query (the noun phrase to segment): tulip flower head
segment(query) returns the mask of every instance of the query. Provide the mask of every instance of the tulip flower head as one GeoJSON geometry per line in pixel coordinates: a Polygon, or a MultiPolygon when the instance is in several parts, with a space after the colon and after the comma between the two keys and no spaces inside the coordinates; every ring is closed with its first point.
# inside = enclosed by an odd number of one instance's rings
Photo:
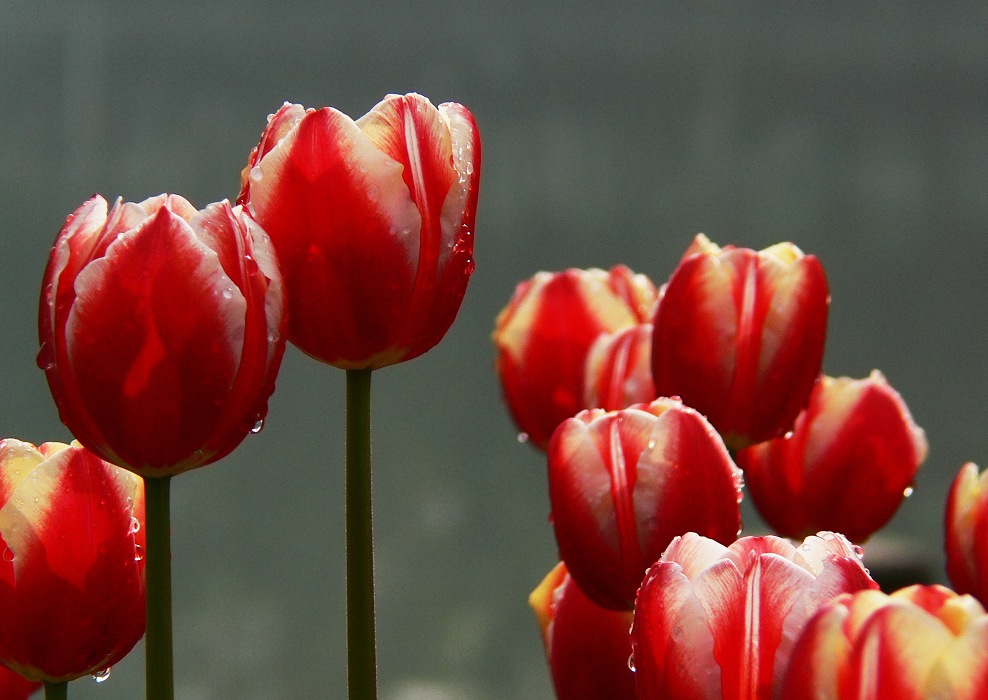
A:
{"type": "Polygon", "coordinates": [[[518,428],[529,442],[540,449],[545,449],[556,427],[563,421],[589,406],[585,399],[586,366],[591,345],[603,334],[616,332],[647,322],[654,311],[656,291],[651,281],[623,266],[616,266],[609,271],[568,269],[557,273],[541,272],[519,285],[508,305],[497,317],[493,339],[497,354],[496,365],[505,400],[518,428]]]}
{"type": "Polygon", "coordinates": [[[868,698],[896,700],[927,700],[933,698],[956,700],[980,700],[988,696],[988,614],[972,596],[957,594],[941,586],[914,585],[888,595],[874,590],[843,594],[824,605],[806,625],[792,653],[782,697],[795,700],[823,698],[846,699],[868,698]]]}
{"type": "Polygon", "coordinates": [[[798,546],[775,536],[741,538],[728,547],[690,532],[675,539],[647,573],[637,597],[632,638],[638,697],[642,700],[665,698],[672,700],[764,700],[781,697],[778,693],[794,642],[804,624],[822,604],[838,594],[877,587],[864,568],[853,546],[842,536],[828,532],[807,538],[798,546]]]}
{"type": "Polygon", "coordinates": [[[78,444],[47,443],[38,447],[9,438],[0,444],[0,661],[29,679],[62,682],[103,672],[126,655],[145,632],[145,594],[143,572],[143,483],[137,476],[105,462],[78,444]]]}
{"type": "Polygon", "coordinates": [[[357,121],[332,108],[310,109],[287,103],[271,117],[243,173],[239,202],[247,206],[271,237],[283,270],[289,309],[288,339],[307,354],[342,369],[379,368],[417,357],[439,343],[454,320],[474,268],[473,242],[481,163],[481,143],[474,118],[464,106],[449,102],[436,107],[421,95],[390,95],[357,121]]]}
{"type": "Polygon", "coordinates": [[[635,700],[634,677],[627,663],[631,652],[629,631],[632,619],[632,612],[607,610],[596,605],[583,594],[570,577],[564,563],[559,563],[529,596],[529,602],[539,622],[557,700],[635,700]]]}
{"type": "Polygon", "coordinates": [[[792,431],[782,437],[743,449],[736,455],[755,505],[770,525],[783,536],[800,537],[823,529],[839,531],[854,542],[862,542],[889,521],[911,488],[911,483],[928,450],[924,431],[915,424],[903,399],[876,369],[867,379],[821,377],[811,393],[807,407],[799,416],[792,431]]]}
{"type": "Polygon", "coordinates": [[[198,211],[179,195],[161,195],[136,204],[117,201],[108,213],[106,201],[97,194],[70,216],[55,242],[45,275],[39,317],[40,352],[38,357],[63,420],[79,441],[102,458],[146,476],[169,475],[213,462],[230,452],[263,419],[283,353],[285,312],[280,274],[267,236],[248,214],[224,201],[198,211]]]}
{"type": "Polygon", "coordinates": [[[704,417],[676,399],[660,398],[650,404],[639,404],[620,411],[587,410],[563,422],[554,433],[548,452],[549,491],[554,529],[561,559],[582,591],[599,606],[616,610],[631,610],[643,574],[678,533],[696,530],[722,543],[734,542],[740,529],[741,472],[731,459],[723,442],[704,417]]]}
{"type": "Polygon", "coordinates": [[[973,595],[984,605],[988,602],[988,470],[979,474],[978,467],[972,463],[967,463],[959,471],[953,482],[947,499],[944,528],[947,573],[953,586],[958,592],[973,595]]]}
{"type": "Polygon", "coordinates": [[[805,255],[792,243],[781,243],[759,251],[729,246],[720,249],[700,233],[663,289],[655,316],[652,349],[652,370],[657,396],[677,396],[706,416],[733,450],[772,438],[787,432],[806,403],[822,363],[829,297],[824,271],[816,257],[805,255]]]}

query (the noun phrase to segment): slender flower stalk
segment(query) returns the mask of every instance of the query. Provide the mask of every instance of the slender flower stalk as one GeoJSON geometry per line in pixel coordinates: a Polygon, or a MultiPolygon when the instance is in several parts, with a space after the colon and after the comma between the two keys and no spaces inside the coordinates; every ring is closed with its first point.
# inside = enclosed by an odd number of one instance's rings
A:
{"type": "Polygon", "coordinates": [[[348,687],[350,700],[372,700],[377,697],[376,682],[376,658],[372,521],[372,489],[370,424],[371,404],[371,369],[347,370],[346,453],[346,542],[348,687]]]}
{"type": "Polygon", "coordinates": [[[147,630],[145,644],[146,700],[171,700],[174,695],[171,587],[170,512],[170,476],[155,478],[145,477],[146,521],[147,526],[146,541],[147,630]]]}
{"type": "Polygon", "coordinates": [[[44,687],[44,696],[45,700],[66,700],[68,696],[67,690],[68,682],[45,682],[44,687]]]}

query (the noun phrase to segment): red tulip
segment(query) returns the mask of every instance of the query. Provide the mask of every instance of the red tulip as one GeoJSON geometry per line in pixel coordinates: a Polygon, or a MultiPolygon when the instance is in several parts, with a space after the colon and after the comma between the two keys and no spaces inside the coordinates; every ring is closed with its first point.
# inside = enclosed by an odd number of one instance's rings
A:
{"type": "Polygon", "coordinates": [[[792,243],[777,244],[762,251],[714,245],[700,234],[665,286],[655,315],[652,354],[653,377],[657,395],[678,396],[705,415],[733,449],[776,437],[789,430],[807,400],[822,363],[829,298],[824,270],[815,256],[806,256],[792,243]]]}
{"type": "Polygon", "coordinates": [[[782,696],[789,700],[833,699],[920,700],[939,698],[954,700],[979,700],[988,697],[988,614],[972,596],[960,596],[941,586],[914,585],[888,595],[872,590],[841,595],[823,606],[808,623],[793,650],[782,696]]]}
{"type": "Polygon", "coordinates": [[[137,204],[116,202],[108,214],[105,200],[97,194],[69,217],[53,248],[45,276],[39,322],[40,360],[63,421],[82,443],[102,458],[146,476],[169,475],[209,463],[229,453],[263,418],[284,349],[284,306],[280,276],[267,236],[251,218],[225,201],[197,211],[179,195],[161,195],[137,204]]]}
{"type": "Polygon", "coordinates": [[[0,700],[26,700],[33,694],[43,686],[42,682],[29,680],[17,673],[1,665],[0,666],[0,700]]]}
{"type": "Polygon", "coordinates": [[[820,605],[840,593],[876,588],[851,544],[840,535],[824,533],[806,538],[798,547],[779,537],[744,537],[728,547],[692,533],[676,538],[648,572],[637,597],[632,639],[638,696],[642,700],[658,698],[678,699],[759,700],[780,697],[778,691],[795,640],[806,621],[820,605]]]}
{"type": "Polygon", "coordinates": [[[569,575],[564,564],[560,562],[532,593],[528,601],[539,621],[557,700],[632,700],[636,697],[634,679],[628,663],[631,651],[629,631],[632,619],[631,612],[606,610],[592,603],[580,590],[569,575]]]}
{"type": "Polygon", "coordinates": [[[602,408],[606,410],[619,410],[637,403],[648,403],[657,398],[651,376],[651,343],[653,331],[652,324],[647,323],[625,328],[616,332],[599,336],[590,349],[586,360],[584,403],[587,408],[602,408]]]}
{"type": "Polygon", "coordinates": [[[553,432],[562,421],[589,407],[584,399],[585,367],[589,350],[599,336],[649,321],[654,309],[655,287],[644,275],[636,275],[625,266],[616,266],[608,272],[598,269],[584,270],[570,269],[557,273],[541,272],[518,286],[509,304],[497,317],[493,339],[497,353],[496,368],[508,407],[522,434],[540,449],[545,449],[553,432]]]}
{"type": "Polygon", "coordinates": [[[988,604],[988,470],[979,475],[977,466],[971,462],[963,466],[953,481],[947,500],[944,529],[947,573],[955,589],[959,592],[974,595],[983,605],[988,604]]]}
{"type": "Polygon", "coordinates": [[[143,569],[143,485],[139,477],[105,462],[81,446],[47,443],[39,447],[8,438],[0,444],[0,662],[30,679],[61,682],[104,671],[124,657],[145,633],[145,607],[143,569]]]}
{"type": "Polygon", "coordinates": [[[821,378],[811,394],[808,406],[797,419],[793,430],[785,436],[741,450],[737,456],[754,503],[769,524],[783,536],[800,537],[822,529],[839,531],[853,541],[862,542],[889,521],[911,487],[915,474],[928,453],[924,431],[915,424],[904,401],[877,370],[864,380],[821,378]]]}
{"type": "Polygon", "coordinates": [[[549,489],[554,527],[560,555],[582,591],[599,606],[617,610],[631,610],[643,574],[676,535],[693,529],[726,544],[734,541],[740,529],[741,474],[730,457],[723,442],[704,417],[675,399],[661,398],[648,405],[640,404],[614,413],[591,409],[563,422],[555,432],[548,451],[549,489]]]}
{"type": "Polygon", "coordinates": [[[403,96],[390,95],[357,122],[331,107],[315,110],[287,103],[270,120],[245,169],[239,202],[246,204],[271,237],[282,265],[289,308],[289,339],[307,354],[343,369],[378,368],[415,358],[439,343],[454,320],[474,268],[473,237],[480,178],[481,145],[474,117],[461,104],[445,103],[436,108],[423,96],[411,94],[403,96]]]}

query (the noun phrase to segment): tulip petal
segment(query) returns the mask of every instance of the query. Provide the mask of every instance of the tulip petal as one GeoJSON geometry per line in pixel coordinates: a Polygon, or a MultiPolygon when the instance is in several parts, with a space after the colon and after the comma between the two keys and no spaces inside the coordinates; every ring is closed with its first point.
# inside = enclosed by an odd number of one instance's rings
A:
{"type": "Polygon", "coordinates": [[[250,208],[275,243],[287,289],[305,290],[304,294],[288,294],[290,338],[303,350],[340,366],[389,351],[396,327],[402,327],[419,266],[421,218],[402,178],[402,164],[382,153],[349,117],[329,108],[308,113],[251,171],[250,208]]]}
{"type": "Polygon", "coordinates": [[[104,257],[90,263],[75,280],[77,298],[68,315],[65,330],[66,353],[87,413],[104,430],[106,455],[116,448],[118,461],[134,467],[172,467],[188,459],[186,444],[203,444],[236,375],[244,342],[245,298],[222,269],[215,253],[198,240],[187,223],[164,207],[134,230],[116,238],[104,257]],[[149,456],[146,444],[160,445],[161,453],[149,456]]]}

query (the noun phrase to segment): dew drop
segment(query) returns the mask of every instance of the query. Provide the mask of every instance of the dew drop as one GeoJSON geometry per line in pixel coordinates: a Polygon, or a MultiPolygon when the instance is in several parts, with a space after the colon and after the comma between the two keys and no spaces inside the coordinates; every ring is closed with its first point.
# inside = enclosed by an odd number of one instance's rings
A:
{"type": "Polygon", "coordinates": [[[863,559],[864,555],[864,550],[862,546],[858,545],[853,545],[853,549],[854,553],[859,559],[863,559]]]}
{"type": "Polygon", "coordinates": [[[466,174],[471,175],[474,171],[474,166],[472,162],[468,161],[465,165],[465,170],[466,174]]]}
{"type": "Polygon", "coordinates": [[[136,561],[140,561],[144,559],[143,548],[139,545],[135,545],[135,549],[134,560],[136,561]]]}
{"type": "Polygon", "coordinates": [[[636,668],[635,663],[634,656],[633,654],[628,657],[627,664],[629,669],[632,673],[636,673],[636,668]]]}
{"type": "Polygon", "coordinates": [[[249,176],[250,180],[256,183],[260,182],[263,178],[263,174],[260,168],[255,166],[251,170],[249,176]]]}
{"type": "Polygon", "coordinates": [[[905,488],[903,492],[903,496],[907,498],[911,496],[914,492],[914,488],[911,486],[905,488]]]}
{"type": "Polygon", "coordinates": [[[141,527],[140,521],[136,517],[132,517],[129,530],[131,534],[135,534],[140,531],[141,527]]]}
{"type": "Polygon", "coordinates": [[[464,265],[465,273],[468,275],[472,275],[475,270],[475,261],[471,258],[467,258],[464,265]]]}
{"type": "Polygon", "coordinates": [[[96,683],[102,683],[106,681],[110,677],[112,668],[108,667],[104,669],[93,674],[92,677],[96,683]]]}
{"type": "Polygon", "coordinates": [[[520,432],[517,436],[517,441],[523,444],[529,442],[529,435],[524,432],[520,432]]]}
{"type": "Polygon", "coordinates": [[[650,439],[647,444],[647,449],[650,450],[654,450],[656,446],[657,442],[655,439],[650,439]]]}
{"type": "Polygon", "coordinates": [[[792,439],[794,434],[792,430],[785,432],[784,437],[786,439],[792,439]]]}
{"type": "Polygon", "coordinates": [[[230,288],[228,288],[223,290],[222,295],[223,298],[228,300],[233,298],[234,294],[233,290],[230,288]]]}
{"type": "Polygon", "coordinates": [[[3,550],[2,556],[3,560],[7,562],[13,562],[15,557],[14,552],[8,547],[3,550]]]}
{"type": "Polygon", "coordinates": [[[264,426],[264,419],[259,417],[250,430],[250,434],[255,434],[260,433],[264,426]]]}

